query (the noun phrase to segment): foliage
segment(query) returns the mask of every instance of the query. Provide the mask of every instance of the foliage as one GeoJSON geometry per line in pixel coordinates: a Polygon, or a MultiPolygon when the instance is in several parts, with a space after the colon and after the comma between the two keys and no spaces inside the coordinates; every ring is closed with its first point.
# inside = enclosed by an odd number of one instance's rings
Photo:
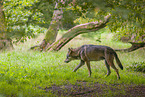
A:
{"type": "Polygon", "coordinates": [[[74,25],[83,23],[82,21],[88,22],[103,19],[105,15],[109,14],[113,15],[108,25],[111,31],[116,33],[116,39],[121,39],[122,35],[124,37],[128,37],[130,41],[137,42],[144,42],[144,34],[145,16],[145,12],[144,1],[140,0],[88,0],[68,0],[64,2],[59,2],[56,0],[48,0],[50,1],[44,0],[29,0],[31,1],[25,0],[6,0],[3,2],[4,8],[5,16],[7,23],[9,32],[8,35],[16,40],[21,41],[19,40],[24,40],[28,37],[34,37],[36,33],[41,33],[45,31],[41,27],[48,28],[49,25],[52,19],[53,11],[55,10],[54,5],[55,7],[55,2],[58,2],[60,8],[61,6],[62,8],[64,13],[63,18],[61,22],[61,26],[59,27],[63,28],[68,29],[74,26],[74,25]],[[38,29],[33,31],[32,27],[38,29]]]}
{"type": "MultiPolygon", "coordinates": [[[[36,33],[44,33],[45,29],[48,28],[52,19],[53,11],[55,10],[54,5],[55,7],[55,1],[37,0],[30,0],[32,1],[24,0],[6,0],[3,2],[4,8],[5,16],[8,27],[8,34],[6,35],[12,39],[16,40],[16,42],[22,41],[20,42],[22,42],[28,38],[34,38],[36,33]]],[[[63,28],[67,28],[66,29],[70,28],[74,26],[73,20],[75,20],[78,13],[66,9],[65,11],[64,9],[64,16],[62,20],[61,26],[59,27],[63,28]]]]}
{"type": "Polygon", "coordinates": [[[133,66],[129,66],[128,69],[131,70],[139,72],[144,72],[145,74],[145,62],[141,61],[143,62],[135,62],[131,65],[133,66]]]}
{"type": "Polygon", "coordinates": [[[123,37],[127,37],[130,41],[135,42],[145,42],[144,34],[145,32],[144,33],[145,17],[145,11],[144,4],[142,0],[122,0],[124,1],[120,0],[115,0],[115,2],[111,2],[116,4],[113,4],[113,8],[111,10],[111,14],[113,14],[112,18],[115,20],[110,21],[110,25],[109,26],[111,27],[109,27],[112,31],[116,31],[117,32],[115,37],[117,36],[120,40],[122,36],[123,37]]]}
{"type": "Polygon", "coordinates": [[[101,37],[102,33],[107,33],[108,36],[109,30],[110,29],[99,29],[101,30],[91,33],[87,33],[80,35],[83,37],[92,39],[96,39],[96,41],[100,41],[101,43],[101,37]]]}
{"type": "Polygon", "coordinates": [[[8,27],[8,33],[7,35],[13,39],[17,41],[15,42],[21,41],[23,42],[27,37],[29,38],[34,37],[36,33],[44,33],[45,29],[42,27],[48,27],[49,24],[52,16],[53,10],[52,12],[53,6],[52,8],[53,4],[52,3],[50,4],[44,1],[45,2],[41,2],[37,0],[30,0],[32,1],[24,0],[5,0],[3,3],[4,7],[5,17],[8,27]],[[45,15],[47,15],[42,13],[49,13],[46,18],[45,15]],[[47,6],[48,5],[50,6],[47,6]]]}
{"type": "MultiPolygon", "coordinates": [[[[145,41],[144,34],[145,16],[145,12],[144,1],[140,0],[91,0],[87,1],[85,0],[81,0],[76,3],[77,5],[75,9],[76,11],[76,8],[79,12],[81,9],[82,15],[82,17],[90,21],[91,20],[92,22],[92,20],[96,21],[96,19],[100,20],[101,19],[107,14],[110,13],[112,17],[111,18],[110,23],[109,21],[108,26],[112,32],[116,32],[116,39],[120,40],[123,37],[127,37],[128,39],[129,40],[133,42],[143,42],[145,41]]],[[[80,23],[82,23],[82,18],[79,19],[80,23]]]]}

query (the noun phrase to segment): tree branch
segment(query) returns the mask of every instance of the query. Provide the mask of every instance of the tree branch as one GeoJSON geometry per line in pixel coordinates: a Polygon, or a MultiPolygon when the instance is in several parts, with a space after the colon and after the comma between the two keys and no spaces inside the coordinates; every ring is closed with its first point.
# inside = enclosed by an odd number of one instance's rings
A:
{"type": "Polygon", "coordinates": [[[115,49],[115,51],[120,51],[127,52],[131,52],[143,47],[145,47],[145,43],[137,43],[129,42],[133,45],[129,48],[125,49],[115,49]]]}
{"type": "Polygon", "coordinates": [[[87,23],[78,25],[70,29],[58,40],[53,43],[49,46],[45,48],[45,51],[49,51],[48,50],[50,51],[55,50],[53,51],[58,51],[66,44],[75,37],[80,34],[85,33],[86,33],[99,30],[99,29],[104,28],[109,21],[109,20],[111,17],[111,15],[107,15],[104,19],[104,21],[94,22],[87,23]]]}

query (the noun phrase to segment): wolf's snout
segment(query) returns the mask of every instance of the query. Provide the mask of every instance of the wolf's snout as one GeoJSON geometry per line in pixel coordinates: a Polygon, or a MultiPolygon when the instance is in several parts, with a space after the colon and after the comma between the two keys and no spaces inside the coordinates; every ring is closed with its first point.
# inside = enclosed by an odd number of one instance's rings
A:
{"type": "Polygon", "coordinates": [[[70,61],[65,61],[63,62],[68,63],[70,61]]]}
{"type": "Polygon", "coordinates": [[[70,61],[67,59],[63,62],[68,63],[70,61]]]}

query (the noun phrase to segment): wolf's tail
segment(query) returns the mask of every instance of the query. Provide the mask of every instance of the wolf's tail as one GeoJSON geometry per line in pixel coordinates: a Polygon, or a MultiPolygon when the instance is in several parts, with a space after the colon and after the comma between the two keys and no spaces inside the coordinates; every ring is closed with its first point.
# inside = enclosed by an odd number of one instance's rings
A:
{"type": "Polygon", "coordinates": [[[114,55],[117,63],[121,70],[122,69],[123,71],[123,67],[119,59],[117,54],[116,53],[115,51],[114,55]]]}

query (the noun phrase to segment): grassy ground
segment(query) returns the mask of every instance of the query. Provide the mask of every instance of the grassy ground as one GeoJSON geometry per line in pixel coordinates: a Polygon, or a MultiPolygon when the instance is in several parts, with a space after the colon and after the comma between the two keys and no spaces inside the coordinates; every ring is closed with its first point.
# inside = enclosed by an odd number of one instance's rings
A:
{"type": "MultiPolygon", "coordinates": [[[[117,53],[124,67],[124,70],[119,70],[121,78],[120,80],[117,80],[116,74],[114,70],[112,68],[111,70],[112,72],[110,76],[106,78],[104,77],[107,72],[106,68],[104,64],[104,61],[92,62],[91,61],[92,71],[92,77],[88,77],[88,71],[86,66],[84,66],[74,73],[72,71],[79,62],[80,61],[73,61],[67,64],[64,61],[66,57],[68,47],[76,47],[80,46],[84,44],[88,44],[105,45],[109,46],[113,48],[126,48],[130,46],[130,44],[125,44],[121,42],[116,42],[109,39],[111,38],[107,38],[107,34],[103,34],[102,37],[102,41],[101,43],[97,42],[93,39],[83,38],[79,36],[74,39],[58,52],[48,52],[28,51],[28,49],[32,46],[33,46],[43,39],[43,35],[42,35],[36,39],[33,39],[29,40],[23,44],[21,44],[15,45],[15,50],[11,51],[0,52],[0,97],[34,97],[39,97],[41,96],[46,97],[50,96],[51,97],[56,96],[53,87],[57,86],[60,90],[65,89],[66,86],[73,88],[74,85],[86,87],[88,87],[92,89],[91,86],[100,85],[104,91],[102,95],[109,95],[113,95],[114,96],[119,94],[116,90],[115,94],[111,87],[115,88],[117,85],[117,89],[121,90],[126,88],[123,87],[126,86],[136,85],[140,86],[145,85],[145,74],[143,73],[136,72],[132,71],[128,71],[126,68],[131,65],[135,62],[139,62],[144,61],[145,55],[145,49],[140,49],[133,52],[128,53],[118,52],[117,53]],[[81,84],[85,83],[85,85],[81,84]]],[[[120,92],[125,95],[125,91],[120,92]]],[[[78,89],[74,88],[75,89],[74,91],[78,89]]],[[[118,65],[117,68],[119,68],[118,65]]]]}

